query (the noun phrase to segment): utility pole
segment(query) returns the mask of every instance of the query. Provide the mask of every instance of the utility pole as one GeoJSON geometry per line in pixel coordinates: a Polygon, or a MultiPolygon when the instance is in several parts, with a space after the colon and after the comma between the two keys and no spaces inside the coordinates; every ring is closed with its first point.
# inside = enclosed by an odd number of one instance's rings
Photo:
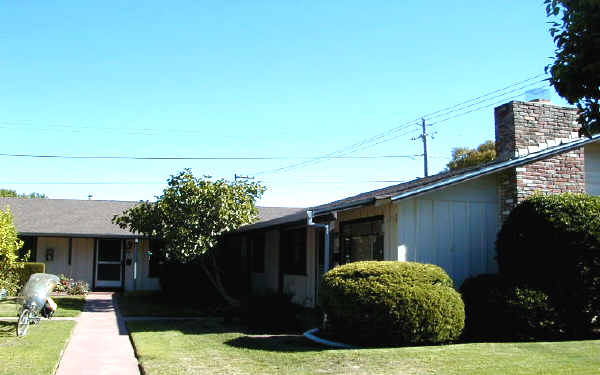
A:
{"type": "Polygon", "coordinates": [[[412,140],[416,140],[420,138],[422,140],[423,144],[423,150],[424,170],[424,177],[428,177],[428,158],[427,141],[427,137],[431,135],[427,133],[426,127],[426,123],[425,118],[422,118],[421,127],[422,125],[422,134],[413,138],[410,139],[412,140]]]}
{"type": "Polygon", "coordinates": [[[424,163],[424,176],[427,177],[428,175],[428,161],[427,144],[427,140],[426,123],[424,118],[422,118],[422,133],[421,137],[423,142],[423,146],[424,152],[423,151],[424,163]]]}

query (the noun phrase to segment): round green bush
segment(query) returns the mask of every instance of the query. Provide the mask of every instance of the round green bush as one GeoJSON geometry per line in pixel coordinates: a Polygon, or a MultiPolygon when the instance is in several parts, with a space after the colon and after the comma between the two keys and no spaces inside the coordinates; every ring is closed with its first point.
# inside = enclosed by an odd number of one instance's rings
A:
{"type": "Polygon", "coordinates": [[[565,193],[557,195],[536,195],[519,204],[510,214],[499,232],[496,245],[500,273],[511,279],[544,291],[552,298],[564,321],[568,323],[567,329],[573,336],[584,336],[591,333],[600,315],[600,198],[584,194],[565,193]]]}
{"type": "Polygon", "coordinates": [[[543,291],[531,288],[525,285],[520,285],[499,274],[483,274],[466,279],[461,288],[461,292],[465,306],[466,318],[464,335],[467,339],[476,340],[551,339],[562,338],[563,331],[559,316],[549,296],[543,291]]]}
{"type": "Polygon", "coordinates": [[[319,293],[321,307],[327,315],[327,329],[338,339],[345,342],[360,345],[391,346],[411,344],[432,344],[452,341],[459,337],[464,326],[465,315],[463,302],[460,295],[453,287],[453,281],[444,270],[437,266],[410,262],[376,261],[351,263],[338,267],[325,274],[319,293]]]}

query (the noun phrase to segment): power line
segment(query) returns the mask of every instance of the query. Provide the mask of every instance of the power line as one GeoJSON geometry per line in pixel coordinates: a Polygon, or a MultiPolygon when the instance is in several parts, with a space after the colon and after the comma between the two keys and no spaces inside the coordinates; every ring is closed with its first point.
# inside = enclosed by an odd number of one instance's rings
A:
{"type": "MultiPolygon", "coordinates": [[[[127,156],[97,156],[75,155],[52,155],[30,154],[18,154],[0,153],[0,156],[9,157],[45,158],[50,159],[105,159],[110,160],[114,159],[119,160],[280,160],[303,159],[311,160],[315,157],[305,156],[269,156],[271,157],[255,156],[225,157],[149,157],[127,156]]],[[[368,155],[366,156],[333,156],[327,158],[342,159],[371,159],[394,158],[407,158],[414,159],[417,155],[368,155]]]]}
{"type": "MultiPolygon", "coordinates": [[[[470,110],[459,113],[455,115],[444,118],[433,123],[429,124],[429,126],[434,126],[452,119],[459,117],[488,108],[496,106],[501,104],[506,103],[507,97],[505,97],[493,103],[484,105],[470,110]]],[[[524,95],[524,92],[520,93],[524,95]]]]}
{"type": "MultiPolygon", "coordinates": [[[[138,181],[130,181],[126,182],[120,181],[91,181],[87,182],[75,181],[59,181],[33,182],[20,182],[2,181],[0,184],[7,185],[166,185],[166,182],[138,181]]],[[[328,181],[324,180],[322,181],[301,179],[299,180],[286,180],[285,183],[295,183],[318,184],[337,184],[360,183],[402,183],[410,180],[344,180],[328,181]]],[[[264,183],[272,183],[272,181],[267,180],[260,182],[264,183]]]]}
{"type": "MultiPolygon", "coordinates": [[[[253,175],[259,175],[277,173],[312,165],[332,158],[332,156],[341,154],[346,155],[372,147],[382,143],[390,141],[411,133],[413,131],[389,138],[393,134],[406,129],[415,125],[420,118],[416,118],[386,131],[362,140],[351,145],[327,154],[317,157],[312,160],[307,161],[269,170],[264,170],[256,173],[253,175]]],[[[429,119],[444,116],[454,112],[461,111],[482,103],[526,88],[544,81],[530,82],[540,77],[545,74],[538,74],[521,81],[515,82],[500,89],[497,89],[460,103],[426,114],[420,117],[429,119]],[[515,89],[507,90],[519,85],[523,86],[515,89]],[[524,85],[521,84],[529,82],[524,85]]],[[[469,111],[465,113],[470,113],[475,111],[469,111]]]]}
{"type": "MultiPolygon", "coordinates": [[[[436,118],[446,116],[452,113],[461,111],[486,102],[496,99],[500,97],[505,97],[509,94],[521,91],[526,89],[537,88],[540,86],[534,87],[545,80],[538,80],[540,81],[531,82],[527,84],[517,88],[486,98],[452,110],[443,113],[439,113],[434,116],[427,116],[426,118],[430,120],[436,118]]],[[[519,95],[523,93],[521,92],[519,95]]]]}
{"type": "MultiPolygon", "coordinates": [[[[503,91],[507,89],[541,77],[546,76],[546,73],[542,73],[537,75],[531,76],[521,81],[515,82],[500,89],[494,90],[479,96],[465,101],[436,111],[423,116],[429,119],[432,115],[452,109],[456,107],[461,106],[499,92],[503,91]]],[[[541,81],[545,81],[545,79],[541,81]]]]}

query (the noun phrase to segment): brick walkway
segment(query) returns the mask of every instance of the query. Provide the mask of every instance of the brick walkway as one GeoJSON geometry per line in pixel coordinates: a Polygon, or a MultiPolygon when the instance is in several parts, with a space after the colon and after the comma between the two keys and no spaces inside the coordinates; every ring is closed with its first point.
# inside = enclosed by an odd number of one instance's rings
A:
{"type": "Polygon", "coordinates": [[[115,309],[112,293],[90,293],[87,298],[84,310],[78,319],[76,326],[59,365],[56,375],[140,375],[138,364],[123,320],[115,309]]]}

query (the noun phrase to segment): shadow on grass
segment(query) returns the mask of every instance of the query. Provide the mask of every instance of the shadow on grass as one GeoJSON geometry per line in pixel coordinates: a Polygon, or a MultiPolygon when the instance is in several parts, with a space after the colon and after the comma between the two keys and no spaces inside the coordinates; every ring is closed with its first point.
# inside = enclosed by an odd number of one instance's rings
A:
{"type": "Polygon", "coordinates": [[[16,322],[12,322],[0,321],[0,337],[12,337],[16,336],[16,322]]]}
{"type": "Polygon", "coordinates": [[[17,298],[15,297],[10,297],[8,298],[0,301],[0,316],[16,316],[17,312],[17,298]]]}
{"type": "Polygon", "coordinates": [[[255,350],[277,352],[314,352],[328,350],[328,348],[318,345],[309,341],[301,335],[247,335],[223,342],[226,345],[237,348],[255,350]]]}
{"type": "Polygon", "coordinates": [[[57,304],[60,309],[65,309],[78,311],[82,311],[85,303],[85,299],[81,298],[73,297],[69,297],[57,296],[53,298],[57,304]]]}
{"type": "Polygon", "coordinates": [[[192,317],[221,315],[225,306],[208,306],[197,303],[197,299],[185,298],[178,298],[156,293],[158,294],[134,295],[115,295],[114,297],[119,306],[120,311],[123,316],[151,316],[192,317]]]}
{"type": "Polygon", "coordinates": [[[127,325],[131,333],[150,332],[160,332],[177,331],[185,335],[212,335],[219,334],[238,336],[223,342],[225,345],[237,348],[253,350],[280,352],[303,352],[328,350],[328,348],[318,345],[306,339],[300,333],[296,334],[280,334],[277,332],[261,331],[249,329],[246,325],[234,323],[223,323],[223,318],[210,317],[200,320],[185,320],[171,321],[167,320],[155,321],[128,321],[127,325]]]}

